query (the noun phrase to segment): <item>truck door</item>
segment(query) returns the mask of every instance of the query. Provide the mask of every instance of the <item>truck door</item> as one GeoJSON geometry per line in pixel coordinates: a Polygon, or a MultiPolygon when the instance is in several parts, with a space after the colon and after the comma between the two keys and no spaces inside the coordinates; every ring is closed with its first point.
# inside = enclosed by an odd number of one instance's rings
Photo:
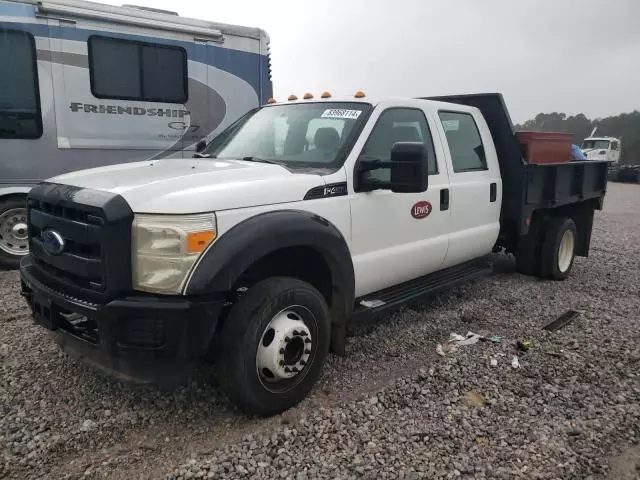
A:
{"type": "Polygon", "coordinates": [[[438,130],[448,148],[447,159],[449,168],[451,220],[450,227],[449,247],[443,267],[450,267],[490,253],[499,233],[499,220],[501,201],[501,178],[495,148],[485,148],[482,138],[491,138],[488,128],[482,117],[475,118],[471,113],[458,111],[441,111],[437,112],[440,123],[438,130]]]}
{"type": "MultiPolygon", "coordinates": [[[[352,252],[356,277],[356,295],[360,296],[439,270],[447,253],[450,210],[447,205],[445,192],[448,188],[448,177],[441,146],[433,141],[432,133],[435,125],[430,125],[422,109],[393,107],[382,111],[377,119],[373,118],[369,121],[375,123],[359,155],[389,161],[393,144],[403,141],[423,141],[427,150],[429,165],[429,189],[423,193],[394,193],[388,190],[378,190],[370,192],[355,192],[351,199],[352,233],[352,252]]],[[[387,168],[367,173],[383,181],[390,181],[390,172],[387,168]]]]}
{"type": "Polygon", "coordinates": [[[620,144],[617,140],[612,140],[610,144],[610,147],[609,156],[608,160],[615,164],[617,164],[618,163],[620,159],[620,155],[621,151],[620,144]]]}

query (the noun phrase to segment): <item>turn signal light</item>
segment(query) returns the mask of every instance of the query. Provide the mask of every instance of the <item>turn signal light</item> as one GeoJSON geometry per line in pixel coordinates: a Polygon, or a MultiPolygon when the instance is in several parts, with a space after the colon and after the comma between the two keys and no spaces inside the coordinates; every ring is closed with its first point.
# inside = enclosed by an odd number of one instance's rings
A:
{"type": "Polygon", "coordinates": [[[201,232],[192,232],[187,235],[187,250],[190,254],[202,252],[212,240],[214,240],[216,236],[216,233],[212,231],[203,231],[201,232]]]}

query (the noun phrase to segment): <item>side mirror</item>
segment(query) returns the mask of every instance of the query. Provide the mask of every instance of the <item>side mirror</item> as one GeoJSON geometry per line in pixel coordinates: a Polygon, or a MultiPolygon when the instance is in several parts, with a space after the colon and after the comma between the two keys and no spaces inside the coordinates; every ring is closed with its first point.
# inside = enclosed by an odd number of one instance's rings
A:
{"type": "Polygon", "coordinates": [[[354,190],[364,192],[379,189],[386,189],[398,193],[420,193],[426,191],[428,187],[427,156],[423,142],[397,142],[392,148],[390,161],[386,161],[361,157],[356,165],[356,173],[354,179],[354,190]],[[390,169],[389,182],[381,181],[368,177],[365,173],[380,169],[390,169]]]}
{"type": "Polygon", "coordinates": [[[424,144],[421,142],[399,142],[394,145],[391,152],[391,163],[390,190],[397,193],[418,193],[425,192],[428,186],[427,157],[424,144]]]}

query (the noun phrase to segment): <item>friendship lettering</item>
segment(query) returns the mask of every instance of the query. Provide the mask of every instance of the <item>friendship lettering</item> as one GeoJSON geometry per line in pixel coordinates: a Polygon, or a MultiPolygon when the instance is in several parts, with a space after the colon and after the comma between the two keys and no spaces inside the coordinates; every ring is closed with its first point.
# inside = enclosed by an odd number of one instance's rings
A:
{"type": "Polygon", "coordinates": [[[130,106],[124,107],[122,106],[85,104],[73,101],[70,105],[70,110],[75,113],[81,112],[86,113],[121,115],[144,116],[153,116],[175,118],[183,118],[191,113],[188,110],[164,109],[137,107],[130,106]]]}

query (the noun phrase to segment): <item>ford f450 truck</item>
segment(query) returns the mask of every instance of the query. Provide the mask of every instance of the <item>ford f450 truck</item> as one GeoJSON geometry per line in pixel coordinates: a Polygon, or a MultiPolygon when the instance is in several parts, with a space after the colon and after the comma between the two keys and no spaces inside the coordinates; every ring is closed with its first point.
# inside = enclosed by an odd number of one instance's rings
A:
{"type": "Polygon", "coordinates": [[[526,164],[501,94],[373,101],[360,95],[340,101],[324,93],[321,98],[268,104],[247,113],[198,151],[197,158],[137,162],[69,173],[42,183],[30,190],[28,201],[29,254],[21,263],[22,293],[32,308],[34,321],[52,331],[63,349],[126,380],[156,382],[185,371],[188,365],[212,358],[223,390],[243,411],[265,415],[281,412],[303,400],[318,379],[328,353],[344,354],[346,326],[358,316],[375,314],[490,271],[492,254],[502,251],[515,255],[519,272],[556,280],[567,278],[576,256],[588,256],[594,211],[602,208],[607,179],[607,162],[568,162],[564,164],[526,164]]]}

